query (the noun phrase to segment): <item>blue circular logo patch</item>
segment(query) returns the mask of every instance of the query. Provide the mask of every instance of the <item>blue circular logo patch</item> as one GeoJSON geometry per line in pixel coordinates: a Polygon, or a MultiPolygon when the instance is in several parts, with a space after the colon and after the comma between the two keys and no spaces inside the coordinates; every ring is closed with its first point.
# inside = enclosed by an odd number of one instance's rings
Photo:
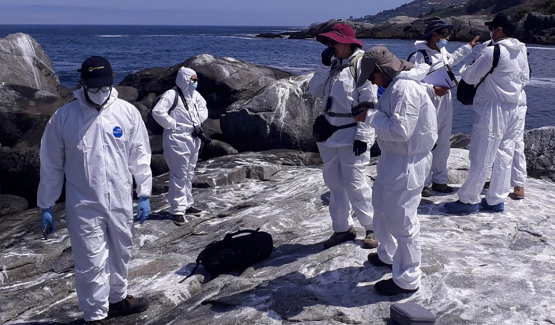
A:
{"type": "Polygon", "coordinates": [[[123,131],[121,127],[117,126],[115,128],[114,126],[113,133],[114,137],[119,138],[123,135],[123,131]]]}

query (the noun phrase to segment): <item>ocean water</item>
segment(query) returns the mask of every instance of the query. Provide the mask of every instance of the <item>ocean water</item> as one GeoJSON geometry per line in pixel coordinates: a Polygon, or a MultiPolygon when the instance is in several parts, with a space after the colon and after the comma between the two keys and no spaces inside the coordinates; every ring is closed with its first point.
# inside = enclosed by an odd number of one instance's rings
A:
{"type": "MultiPolygon", "coordinates": [[[[11,33],[21,32],[29,34],[40,43],[46,53],[50,58],[62,84],[69,87],[75,87],[79,78],[77,71],[82,61],[92,55],[102,55],[109,59],[116,73],[116,83],[122,80],[126,75],[146,68],[159,67],[169,67],[182,62],[193,56],[206,53],[216,56],[227,56],[253,63],[279,68],[297,74],[313,71],[319,61],[324,46],[312,39],[300,40],[256,38],[256,34],[301,30],[303,27],[176,26],[98,26],[84,25],[80,26],[60,25],[0,25],[0,39],[11,33]]],[[[555,125],[555,99],[550,95],[555,93],[555,46],[548,46],[528,44],[532,73],[532,81],[526,88],[528,96],[528,113],[526,119],[526,129],[555,125]]],[[[364,39],[365,49],[378,45],[383,45],[387,47],[400,58],[406,58],[414,49],[414,40],[386,40],[364,39]]],[[[473,117],[473,108],[461,105],[455,99],[453,132],[470,133],[473,117]]],[[[450,42],[447,47],[451,52],[465,43],[450,42]]],[[[471,54],[464,63],[470,63],[475,57],[471,54]]],[[[454,66],[454,72],[458,71],[459,66],[454,66]]]]}

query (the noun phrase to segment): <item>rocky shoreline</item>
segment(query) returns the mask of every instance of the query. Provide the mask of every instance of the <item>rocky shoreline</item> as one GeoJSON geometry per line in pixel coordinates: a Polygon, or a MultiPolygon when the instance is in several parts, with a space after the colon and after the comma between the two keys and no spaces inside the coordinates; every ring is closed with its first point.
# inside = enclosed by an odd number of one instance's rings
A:
{"type": "MultiPolygon", "coordinates": [[[[423,273],[422,288],[415,294],[385,299],[373,291],[372,284],[388,275],[386,270],[370,266],[365,257],[371,251],[360,248],[361,239],[323,251],[322,242],[332,233],[328,211],[329,194],[321,176],[322,163],[311,134],[312,122],[320,112],[320,102],[307,91],[311,74],[299,75],[234,59],[202,54],[169,68],[150,68],[129,75],[116,87],[121,97],[135,105],[144,118],[155,96],[173,86],[178,67],[185,66],[195,69],[201,81],[198,90],[207,100],[210,114],[205,130],[216,140],[204,147],[193,184],[195,200],[205,212],[201,217],[189,219],[183,228],[175,226],[167,212],[166,198],[168,175],[160,136],[150,136],[154,177],[151,217],[142,225],[136,225],[135,249],[130,264],[129,293],[149,298],[151,307],[143,314],[109,320],[107,324],[196,324],[201,325],[254,324],[391,324],[389,309],[393,301],[412,301],[426,307],[438,316],[437,325],[492,324],[555,324],[555,277],[552,271],[555,267],[555,230],[552,220],[552,211],[555,200],[555,126],[526,131],[525,138],[527,162],[531,172],[544,173],[540,179],[528,178],[527,200],[506,202],[506,212],[502,214],[481,213],[465,217],[446,216],[442,207],[444,202],[455,200],[456,194],[435,196],[422,200],[418,213],[422,225],[423,273]],[[196,256],[209,243],[237,230],[258,228],[274,236],[274,251],[268,259],[243,271],[226,274],[211,280],[203,269],[183,283],[178,282],[194,268],[196,256]]],[[[74,268],[70,242],[65,223],[64,203],[60,202],[53,208],[57,230],[47,242],[42,238],[38,208],[34,207],[39,176],[39,146],[45,125],[56,109],[72,99],[72,92],[61,85],[40,45],[27,34],[13,34],[0,41],[0,196],[0,324],[81,324],[74,284],[74,268]]],[[[468,175],[468,135],[458,134],[452,137],[449,184],[461,184],[468,175]]],[[[376,156],[367,168],[368,181],[376,178],[376,156]]],[[[373,156],[379,155],[379,148],[373,147],[373,156]]]]}
{"type": "MultiPolygon", "coordinates": [[[[313,38],[318,34],[329,31],[334,24],[340,22],[349,24],[354,27],[357,38],[364,39],[419,39],[424,33],[426,24],[424,19],[404,16],[399,16],[390,19],[382,23],[375,24],[333,19],[323,23],[314,24],[309,28],[305,30],[297,32],[286,32],[278,34],[260,34],[256,37],[299,39],[313,38]]],[[[525,15],[518,22],[518,27],[516,37],[520,40],[526,43],[549,45],[555,45],[555,15],[544,15],[532,12],[525,15]]],[[[489,39],[489,31],[483,22],[490,21],[493,17],[490,15],[468,15],[462,16],[443,17],[444,19],[452,23],[455,27],[450,40],[455,41],[468,42],[477,35],[482,39],[489,39]]]]}

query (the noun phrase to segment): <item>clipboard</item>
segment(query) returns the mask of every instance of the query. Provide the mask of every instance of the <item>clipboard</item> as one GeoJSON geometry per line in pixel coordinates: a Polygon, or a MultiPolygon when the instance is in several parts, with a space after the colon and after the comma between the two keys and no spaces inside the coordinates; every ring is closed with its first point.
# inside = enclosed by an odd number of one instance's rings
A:
{"type": "Polygon", "coordinates": [[[422,79],[422,82],[451,89],[457,86],[458,82],[456,78],[449,65],[445,65],[429,73],[426,77],[422,79]]]}

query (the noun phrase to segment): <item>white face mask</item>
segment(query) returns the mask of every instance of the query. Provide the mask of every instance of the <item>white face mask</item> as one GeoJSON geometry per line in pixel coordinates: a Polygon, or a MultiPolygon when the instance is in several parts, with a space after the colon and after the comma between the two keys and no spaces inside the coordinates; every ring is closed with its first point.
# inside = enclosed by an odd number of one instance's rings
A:
{"type": "Polygon", "coordinates": [[[105,91],[101,90],[96,93],[93,93],[87,90],[87,94],[90,100],[94,103],[101,106],[102,105],[106,103],[110,96],[111,92],[111,88],[107,91],[105,91]]]}

